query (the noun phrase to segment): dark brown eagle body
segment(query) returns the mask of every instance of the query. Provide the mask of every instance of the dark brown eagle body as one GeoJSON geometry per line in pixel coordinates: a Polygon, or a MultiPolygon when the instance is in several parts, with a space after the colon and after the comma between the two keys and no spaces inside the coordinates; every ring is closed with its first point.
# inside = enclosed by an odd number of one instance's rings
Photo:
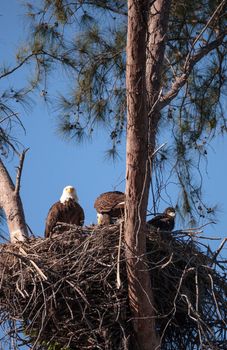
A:
{"type": "Polygon", "coordinates": [[[111,192],[106,192],[101,194],[95,201],[94,206],[97,212],[98,216],[98,224],[102,225],[106,225],[114,223],[116,219],[122,217],[124,213],[124,209],[125,195],[123,192],[117,191],[109,191],[111,192]]]}
{"type": "Polygon", "coordinates": [[[172,231],[174,227],[175,223],[175,209],[171,207],[169,207],[161,214],[156,216],[152,219],[147,222],[148,225],[155,229],[159,229],[161,231],[172,231]]]}
{"type": "MultiPolygon", "coordinates": [[[[78,226],[82,226],[84,222],[84,212],[82,208],[75,200],[70,198],[71,199],[69,199],[63,203],[59,201],[54,204],[53,204],[48,213],[47,220],[46,218],[45,236],[46,238],[51,236],[52,233],[55,233],[54,229],[56,228],[58,222],[77,225],[78,226]]],[[[59,227],[56,232],[57,233],[62,233],[67,228],[63,227],[59,227]]]]}

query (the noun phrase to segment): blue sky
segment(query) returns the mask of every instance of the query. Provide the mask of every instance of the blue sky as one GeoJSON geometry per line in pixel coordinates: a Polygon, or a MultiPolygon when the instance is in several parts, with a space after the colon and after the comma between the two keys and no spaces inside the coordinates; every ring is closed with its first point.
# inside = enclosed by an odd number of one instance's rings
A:
{"type": "MultiPolygon", "coordinates": [[[[15,134],[25,147],[30,149],[26,156],[22,178],[21,194],[27,222],[37,236],[43,236],[46,215],[51,205],[58,200],[61,194],[63,187],[70,184],[76,187],[80,202],[85,212],[85,224],[96,223],[96,215],[93,205],[95,198],[102,192],[115,189],[124,191],[125,183],[125,149],[123,143],[120,154],[121,158],[115,163],[105,160],[105,152],[108,147],[107,135],[100,130],[92,142],[88,141],[80,145],[67,142],[60,138],[56,130],[56,119],[52,109],[45,105],[42,97],[38,93],[33,97],[34,103],[26,113],[22,112],[21,116],[26,130],[26,135],[20,130],[15,130],[15,134]]],[[[216,203],[219,209],[216,225],[207,226],[203,235],[209,237],[216,237],[225,238],[227,231],[227,189],[226,184],[227,162],[227,138],[220,137],[212,143],[208,156],[207,174],[204,172],[204,186],[205,198],[211,203],[216,203]]],[[[26,22],[23,16],[22,2],[15,0],[2,0],[0,14],[0,42],[1,62],[14,63],[15,48],[24,40],[24,33],[26,29],[26,22]]],[[[24,73],[20,73],[5,80],[1,89],[15,83],[19,86],[23,86],[24,73]]],[[[15,167],[18,163],[17,157],[7,160],[6,165],[14,179],[16,172],[15,167]]],[[[220,244],[220,241],[215,241],[210,243],[214,247],[220,244]]],[[[60,89],[64,83],[60,80],[56,86],[60,89]]],[[[160,211],[166,207],[165,203],[160,206],[160,211]]],[[[162,142],[167,141],[163,138],[162,142]]]]}

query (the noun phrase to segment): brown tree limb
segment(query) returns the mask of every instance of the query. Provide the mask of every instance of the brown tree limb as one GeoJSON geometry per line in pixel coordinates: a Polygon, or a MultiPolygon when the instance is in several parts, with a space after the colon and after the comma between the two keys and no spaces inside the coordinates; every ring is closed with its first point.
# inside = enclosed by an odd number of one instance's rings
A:
{"type": "Polygon", "coordinates": [[[112,6],[105,2],[105,3],[102,1],[97,1],[96,6],[102,8],[106,9],[114,13],[121,14],[119,15],[127,16],[127,12],[125,11],[121,11],[120,9],[116,8],[113,6],[112,6]]]}
{"type": "Polygon", "coordinates": [[[210,18],[209,19],[206,24],[202,29],[193,42],[191,46],[191,49],[186,58],[185,65],[186,67],[189,59],[190,59],[192,51],[194,48],[196,44],[202,36],[203,34],[211,23],[218,12],[222,12],[221,11],[223,7],[226,2],[226,0],[222,0],[222,1],[217,7],[210,18]]]}
{"type": "Polygon", "coordinates": [[[25,219],[23,207],[19,193],[19,190],[15,191],[15,187],[11,178],[8,172],[1,159],[0,160],[0,207],[4,210],[6,217],[7,222],[10,236],[11,243],[15,243],[19,241],[24,241],[28,237],[28,233],[26,224],[25,219]]]}
{"type": "Polygon", "coordinates": [[[185,59],[187,60],[187,64],[184,65],[184,70],[181,76],[177,77],[173,83],[171,88],[169,92],[168,92],[161,98],[159,103],[158,104],[158,110],[161,110],[169,104],[178,94],[180,90],[185,84],[192,70],[197,63],[210,52],[215,49],[219,47],[222,44],[225,37],[227,33],[227,28],[226,30],[219,34],[216,39],[204,46],[195,54],[189,58],[185,59]]]}

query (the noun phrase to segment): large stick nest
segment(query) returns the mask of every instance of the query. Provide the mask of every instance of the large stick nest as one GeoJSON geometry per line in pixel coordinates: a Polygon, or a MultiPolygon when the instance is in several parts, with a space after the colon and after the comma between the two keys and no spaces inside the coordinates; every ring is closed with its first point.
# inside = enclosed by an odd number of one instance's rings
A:
{"type": "MultiPolygon", "coordinates": [[[[129,307],[127,291],[127,281],[124,240],[119,241],[121,225],[113,225],[106,227],[66,228],[66,233],[47,239],[30,239],[27,243],[13,245],[5,244],[0,247],[1,258],[0,265],[0,320],[7,335],[14,339],[15,348],[25,342],[32,344],[34,349],[48,348],[55,349],[104,349],[109,350],[132,349],[135,342],[131,322],[132,318],[129,307]],[[117,288],[117,272],[119,268],[121,284],[117,288]]],[[[198,243],[187,237],[183,239],[179,234],[163,239],[161,233],[147,232],[147,257],[154,296],[156,315],[156,327],[161,339],[161,349],[226,349],[225,338],[226,302],[225,295],[227,288],[221,265],[216,256],[203,252],[198,243]]]]}

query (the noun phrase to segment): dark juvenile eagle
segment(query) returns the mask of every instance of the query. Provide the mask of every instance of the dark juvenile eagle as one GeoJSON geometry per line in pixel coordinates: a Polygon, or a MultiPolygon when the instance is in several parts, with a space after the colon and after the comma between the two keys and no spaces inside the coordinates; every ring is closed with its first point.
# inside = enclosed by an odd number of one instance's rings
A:
{"type": "Polygon", "coordinates": [[[172,207],[167,207],[163,213],[156,216],[152,219],[147,222],[149,226],[154,227],[152,228],[158,229],[162,231],[172,231],[174,227],[175,223],[175,217],[176,213],[174,208],[172,207]]]}
{"type": "Polygon", "coordinates": [[[106,192],[101,194],[95,201],[94,206],[97,212],[97,217],[98,225],[106,225],[113,224],[118,218],[122,217],[124,213],[125,195],[123,192],[117,191],[109,191],[111,192],[106,192]]]}
{"type": "MultiPolygon", "coordinates": [[[[62,196],[61,196],[59,201],[52,205],[50,209],[46,220],[45,233],[45,238],[50,237],[53,232],[54,234],[57,222],[61,222],[69,224],[74,224],[80,226],[82,226],[84,222],[84,212],[82,208],[79,204],[77,194],[75,188],[71,186],[66,186],[63,190],[62,196]]],[[[65,228],[61,228],[59,227],[56,233],[62,233],[65,228]]]]}

